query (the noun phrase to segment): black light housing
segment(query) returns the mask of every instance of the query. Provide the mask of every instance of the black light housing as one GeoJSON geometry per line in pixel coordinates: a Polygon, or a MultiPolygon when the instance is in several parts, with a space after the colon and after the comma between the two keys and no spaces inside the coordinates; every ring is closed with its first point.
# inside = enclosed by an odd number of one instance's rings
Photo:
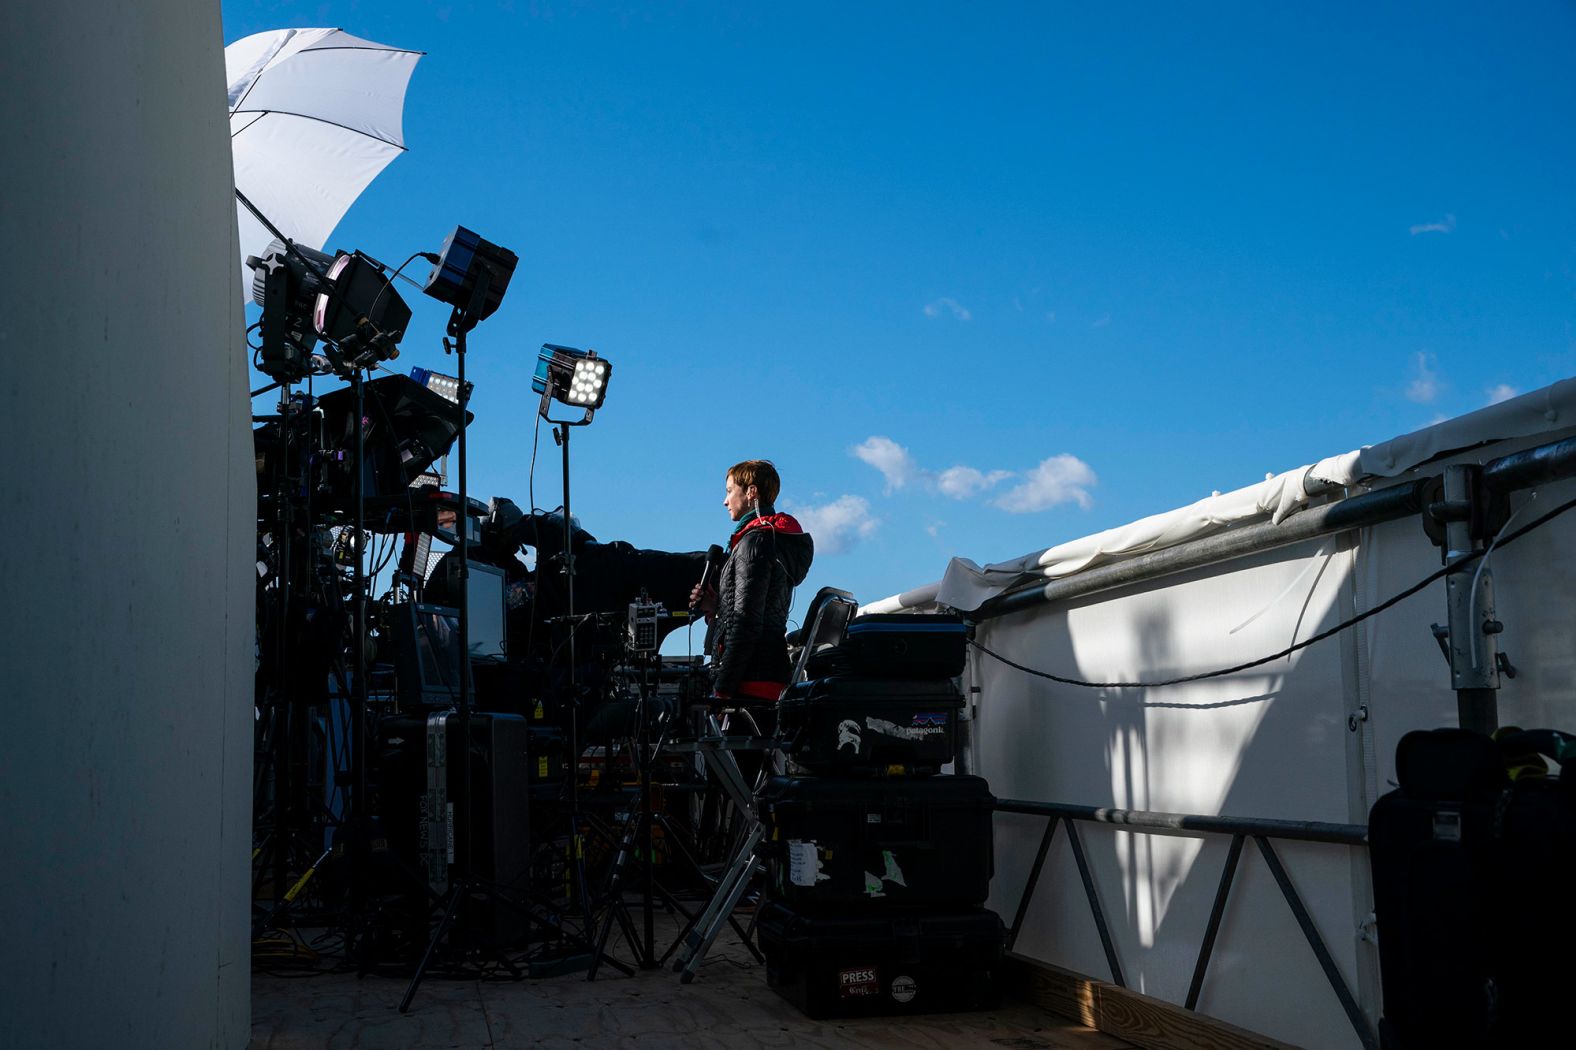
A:
{"type": "MultiPolygon", "coordinates": [[[[314,326],[321,337],[336,344],[345,344],[354,337],[366,343],[376,339],[389,351],[400,341],[411,320],[411,310],[392,286],[392,278],[385,275],[382,267],[361,253],[339,253],[327,270],[328,288],[320,288],[314,304],[314,326]]],[[[398,353],[391,352],[377,356],[395,357],[398,353]]]]}
{"type": "Polygon", "coordinates": [[[259,369],[277,381],[293,382],[306,375],[313,346],[322,338],[350,353],[353,358],[381,359],[397,355],[397,345],[409,323],[412,311],[391,285],[381,266],[360,253],[340,253],[334,256],[298,245],[287,246],[276,238],[261,256],[247,259],[254,272],[252,299],[263,308],[259,369]]]}
{"type": "Polygon", "coordinates": [[[290,249],[277,239],[269,244],[261,257],[248,257],[247,262],[253,269],[252,299],[262,308],[261,328],[262,342],[258,364],[260,370],[276,381],[294,382],[306,376],[311,352],[318,340],[318,334],[311,325],[314,297],[322,287],[323,277],[333,260],[324,253],[297,245],[290,249]]]}
{"type": "Polygon", "coordinates": [[[454,307],[457,319],[463,317],[468,329],[496,312],[518,262],[515,253],[490,242],[463,226],[457,226],[444,242],[423,290],[425,294],[454,307]]]}
{"type": "Polygon", "coordinates": [[[542,344],[532,385],[533,390],[543,396],[541,411],[544,415],[549,398],[570,406],[586,409],[586,421],[604,402],[612,370],[611,362],[598,356],[596,350],[585,350],[553,344],[542,344]]]}

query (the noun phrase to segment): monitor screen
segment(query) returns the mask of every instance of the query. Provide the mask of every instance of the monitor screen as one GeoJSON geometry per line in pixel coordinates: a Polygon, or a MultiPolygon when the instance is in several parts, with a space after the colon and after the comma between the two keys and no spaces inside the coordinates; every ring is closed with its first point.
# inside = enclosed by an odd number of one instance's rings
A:
{"type": "Polygon", "coordinates": [[[459,702],[460,639],[458,610],[449,607],[427,604],[407,603],[400,606],[395,619],[396,671],[401,703],[407,706],[451,706],[459,702]]]}
{"type": "Polygon", "coordinates": [[[459,654],[460,634],[457,610],[434,606],[416,606],[416,627],[415,636],[421,688],[424,693],[448,692],[457,697],[459,686],[459,654]]]}
{"type": "MultiPolygon", "coordinates": [[[[505,657],[505,602],[506,584],[504,570],[492,565],[474,561],[469,563],[468,596],[469,619],[468,628],[469,651],[473,661],[502,662],[505,657]]],[[[457,602],[460,591],[457,559],[450,557],[447,568],[450,577],[447,581],[449,599],[457,602]]]]}

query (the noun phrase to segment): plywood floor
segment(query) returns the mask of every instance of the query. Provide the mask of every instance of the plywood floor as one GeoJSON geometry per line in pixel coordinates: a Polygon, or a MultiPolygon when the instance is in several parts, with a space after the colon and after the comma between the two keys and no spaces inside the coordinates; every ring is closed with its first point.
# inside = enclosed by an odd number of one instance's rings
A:
{"type": "MultiPolygon", "coordinates": [[[[661,1050],[763,1047],[801,1050],[1015,1048],[1022,1050],[1120,1050],[1130,1045],[1034,1007],[1004,999],[1000,1008],[988,1012],[814,1022],[766,987],[764,970],[729,933],[718,939],[695,981],[686,987],[667,969],[639,972],[628,978],[605,966],[594,983],[577,974],[524,981],[430,979],[421,988],[408,1015],[396,1012],[406,981],[351,973],[296,977],[271,976],[259,970],[253,977],[253,1050],[420,1050],[540,1047],[555,1050],[661,1050]]],[[[614,956],[627,959],[628,951],[616,945],[614,956]]]]}

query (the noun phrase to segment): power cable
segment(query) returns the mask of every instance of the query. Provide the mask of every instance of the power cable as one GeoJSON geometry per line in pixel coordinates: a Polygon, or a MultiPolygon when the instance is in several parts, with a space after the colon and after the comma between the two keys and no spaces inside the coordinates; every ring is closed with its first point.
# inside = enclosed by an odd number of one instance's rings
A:
{"type": "Polygon", "coordinates": [[[1504,547],[1576,506],[1576,498],[1558,506],[1519,529],[1500,538],[1491,547],[1466,554],[1381,603],[1330,628],[1267,656],[1221,669],[1156,681],[1093,682],[1057,675],[1020,664],[994,651],[970,637],[969,644],[994,659],[1026,674],[1074,687],[1104,689],[1127,688],[1153,688],[1187,683],[1225,676],[1273,662],[1334,636],[1396,605],[1450,574],[1486,556],[1489,550],[1504,547]]]}
{"type": "MultiPolygon", "coordinates": [[[[541,539],[539,533],[534,536],[535,561],[534,578],[535,589],[531,596],[531,613],[528,621],[525,651],[527,662],[533,652],[534,634],[540,615],[540,602],[544,569],[541,539]]],[[[538,412],[535,420],[531,459],[528,474],[528,491],[529,513],[538,531],[541,526],[534,495],[534,477],[537,463],[542,415],[538,412]]]]}

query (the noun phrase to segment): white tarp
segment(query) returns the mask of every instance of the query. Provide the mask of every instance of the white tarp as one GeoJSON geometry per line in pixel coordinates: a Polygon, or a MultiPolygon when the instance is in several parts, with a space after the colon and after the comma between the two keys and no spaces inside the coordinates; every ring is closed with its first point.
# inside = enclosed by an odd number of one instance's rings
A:
{"type": "Polygon", "coordinates": [[[1442,455],[1494,441],[1528,436],[1576,425],[1576,378],[1567,380],[1400,437],[1273,476],[1257,484],[1201,500],[1189,506],[1143,518],[1138,521],[983,567],[966,558],[952,558],[941,581],[865,605],[863,612],[892,612],[937,603],[965,611],[977,609],[983,602],[1032,578],[1052,579],[1069,576],[1089,568],[1170,547],[1239,525],[1266,519],[1278,524],[1316,498],[1308,492],[1350,487],[1367,480],[1399,476],[1442,455]]]}

